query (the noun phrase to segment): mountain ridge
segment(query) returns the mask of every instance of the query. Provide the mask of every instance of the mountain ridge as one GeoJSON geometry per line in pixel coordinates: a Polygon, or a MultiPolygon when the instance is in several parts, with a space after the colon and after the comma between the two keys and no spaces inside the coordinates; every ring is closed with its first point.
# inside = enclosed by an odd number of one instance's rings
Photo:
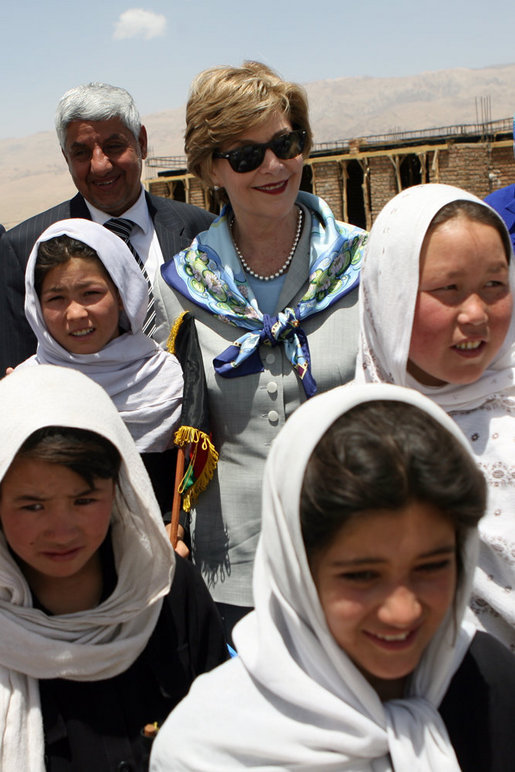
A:
{"type": "MultiPolygon", "coordinates": [[[[383,78],[373,76],[341,77],[304,83],[308,96],[315,142],[327,142],[393,132],[427,129],[501,119],[513,115],[515,108],[515,63],[473,69],[461,67],[450,70],[427,71],[414,75],[383,78]]],[[[0,139],[0,222],[9,227],[73,195],[75,191],[53,129],[19,138],[0,139]]],[[[184,105],[179,108],[167,109],[142,117],[149,134],[149,155],[183,155],[184,105]]],[[[146,169],[145,177],[153,176],[153,169],[146,169]]]]}

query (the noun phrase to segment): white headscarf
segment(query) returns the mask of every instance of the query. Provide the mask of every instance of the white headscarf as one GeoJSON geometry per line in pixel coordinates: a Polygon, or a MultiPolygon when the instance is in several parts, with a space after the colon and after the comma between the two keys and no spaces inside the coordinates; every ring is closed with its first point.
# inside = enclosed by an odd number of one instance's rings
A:
{"type": "Polygon", "coordinates": [[[38,341],[37,354],[22,364],[51,364],[78,369],[101,385],[112,398],[140,451],[160,452],[173,445],[173,432],[180,417],[183,385],[182,371],[176,357],[164,351],[151,339],[142,332],[148,301],[147,283],[134,257],[124,242],[115,234],[99,224],[84,219],[68,219],[53,224],[42,233],[32,250],[27,265],[25,277],[25,313],[38,341]],[[126,330],[95,354],[74,354],[67,351],[50,334],[44,321],[39,300],[34,287],[34,273],[39,244],[63,234],[83,242],[95,250],[119,292],[123,305],[121,321],[126,330]]]}
{"type": "Polygon", "coordinates": [[[160,614],[163,596],[168,593],[175,564],[173,551],[165,532],[159,508],[138,452],[114,405],[102,388],[76,370],[44,365],[38,368],[17,370],[0,381],[0,424],[2,435],[0,447],[0,481],[4,476],[21,445],[36,429],[52,425],[88,429],[110,440],[123,457],[111,521],[111,534],[118,582],[112,594],[94,609],[51,617],[32,606],[32,597],[26,581],[0,532],[0,724],[2,735],[0,746],[0,770],[44,771],[44,746],[38,682],[39,678],[64,678],[81,681],[92,681],[111,677],[125,671],[144,649],[160,614]]]}
{"type": "Polygon", "coordinates": [[[300,527],[299,500],[306,466],[314,448],[332,423],[354,406],[373,400],[395,400],[415,405],[438,421],[465,446],[464,440],[452,420],[432,402],[416,392],[387,385],[349,386],[339,387],[309,400],[292,415],[274,442],[266,464],[263,487],[262,528],[254,569],[255,611],[243,619],[233,631],[239,657],[196,681],[186,699],[175,709],[159,733],[152,754],[151,772],[168,770],[204,772],[249,768],[269,772],[287,769],[305,772],[364,770],[406,772],[458,772],[459,767],[444,724],[437,709],[474,635],[474,626],[463,622],[478,545],[475,530],[470,533],[463,551],[464,571],[454,607],[450,609],[424,654],[412,678],[408,698],[384,703],[336,642],[327,625],[308,564],[300,527]]]}
{"type": "MultiPolygon", "coordinates": [[[[513,460],[515,436],[515,312],[504,343],[492,362],[476,382],[465,385],[426,386],[415,380],[406,370],[419,280],[419,261],[422,244],[431,220],[443,206],[455,200],[475,201],[493,212],[489,206],[468,192],[448,185],[427,184],[409,188],[392,199],[380,213],[373,226],[364,258],[360,288],[360,341],[355,378],[357,382],[388,382],[412,387],[427,395],[450,413],[469,441],[472,450],[488,481],[489,493],[487,514],[480,522],[479,531],[481,541],[479,563],[474,582],[472,605],[480,627],[490,632],[515,652],[515,469],[513,460]]],[[[510,262],[510,288],[515,299],[515,261],[512,254],[510,262]]],[[[504,229],[502,219],[494,212],[504,229]]]]}
{"type": "MultiPolygon", "coordinates": [[[[406,372],[419,280],[419,259],[423,241],[431,221],[444,205],[457,200],[473,201],[492,211],[505,229],[504,224],[497,213],[477,197],[456,187],[440,184],[426,184],[408,188],[389,201],[380,213],[374,223],[365,252],[360,283],[360,341],[355,378],[359,382],[389,382],[399,385],[407,385],[427,394],[446,410],[472,409],[493,394],[514,386],[515,382],[515,313],[512,317],[511,324],[504,344],[489,367],[476,382],[466,385],[448,385],[441,387],[429,387],[419,383],[406,372]]],[[[515,287],[515,264],[511,259],[510,282],[513,291],[515,287]]]]}

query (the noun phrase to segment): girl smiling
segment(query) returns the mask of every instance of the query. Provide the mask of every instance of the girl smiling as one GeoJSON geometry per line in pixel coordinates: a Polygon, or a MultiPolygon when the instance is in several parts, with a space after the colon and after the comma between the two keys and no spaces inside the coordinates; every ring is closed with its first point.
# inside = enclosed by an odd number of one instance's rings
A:
{"type": "Polygon", "coordinates": [[[150,474],[163,512],[170,511],[175,463],[173,435],[181,413],[183,385],[182,369],[176,357],[164,351],[142,331],[148,304],[148,285],[132,253],[119,237],[99,224],[84,219],[68,219],[51,225],[36,242],[27,263],[25,313],[38,341],[36,354],[18,367],[24,367],[42,364],[52,364],[77,369],[100,384],[112,398],[131,434],[150,474]]]}
{"type": "Polygon", "coordinates": [[[412,390],[386,385],[343,386],[316,397],[295,411],[274,443],[267,461],[263,485],[263,526],[256,558],[253,587],[257,608],[233,630],[239,656],[198,680],[161,729],[151,755],[151,772],[214,772],[237,769],[354,772],[506,772],[513,769],[512,718],[515,701],[515,662],[504,646],[487,634],[477,632],[467,615],[467,604],[477,553],[477,523],[484,510],[487,486],[453,420],[429,399],[412,390]],[[194,729],[202,721],[202,734],[194,729]]]}
{"type": "Polygon", "coordinates": [[[430,184],[408,188],[389,202],[374,223],[362,274],[360,302],[361,338],[355,380],[408,385],[428,395],[448,412],[463,431],[489,484],[488,512],[479,525],[481,548],[471,604],[481,628],[486,629],[515,651],[515,576],[513,556],[515,549],[513,439],[515,435],[515,319],[512,313],[514,270],[510,238],[503,221],[489,206],[465,191],[447,185],[430,184]]]}

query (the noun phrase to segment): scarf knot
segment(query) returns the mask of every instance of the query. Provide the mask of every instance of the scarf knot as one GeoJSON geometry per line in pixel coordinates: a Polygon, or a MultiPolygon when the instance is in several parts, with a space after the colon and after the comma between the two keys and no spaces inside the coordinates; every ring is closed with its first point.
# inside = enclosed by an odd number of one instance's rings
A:
{"type": "Polygon", "coordinates": [[[235,253],[228,227],[232,209],[226,207],[208,230],[198,235],[191,245],[161,267],[162,277],[167,284],[218,319],[242,330],[242,334],[213,360],[214,370],[223,377],[232,378],[262,372],[263,368],[258,349],[261,344],[272,347],[281,344],[308,397],[317,392],[316,382],[311,375],[309,349],[306,335],[300,326],[301,322],[308,317],[324,311],[358,286],[363,249],[367,239],[366,232],[357,227],[336,221],[327,204],[312,194],[300,192],[296,201],[311,209],[312,215],[310,238],[310,260],[306,292],[294,307],[286,307],[274,316],[265,314],[260,310],[235,253]]]}
{"type": "Polygon", "coordinates": [[[263,326],[260,336],[260,342],[273,347],[287,340],[291,340],[295,334],[299,332],[299,327],[300,321],[297,313],[297,309],[286,308],[284,311],[276,315],[263,314],[262,322],[263,326]]]}

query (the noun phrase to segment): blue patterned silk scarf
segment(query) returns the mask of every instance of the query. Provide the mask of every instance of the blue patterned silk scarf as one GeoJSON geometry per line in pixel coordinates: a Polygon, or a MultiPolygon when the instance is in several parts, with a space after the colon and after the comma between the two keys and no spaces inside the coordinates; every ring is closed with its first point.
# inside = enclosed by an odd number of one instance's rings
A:
{"type": "Polygon", "coordinates": [[[308,340],[301,326],[302,320],[328,308],[358,285],[363,250],[368,234],[360,228],[336,221],[330,209],[323,200],[311,194],[300,192],[296,201],[311,209],[312,219],[308,289],[295,307],[287,307],[272,317],[261,312],[234,249],[228,227],[233,212],[227,205],[208,230],[196,237],[191,245],[161,267],[162,276],[167,284],[202,308],[223,321],[249,331],[244,334],[213,360],[215,371],[223,377],[236,377],[264,370],[259,353],[260,344],[272,346],[283,344],[288,358],[300,379],[308,398],[316,394],[317,386],[311,372],[308,340]]]}

